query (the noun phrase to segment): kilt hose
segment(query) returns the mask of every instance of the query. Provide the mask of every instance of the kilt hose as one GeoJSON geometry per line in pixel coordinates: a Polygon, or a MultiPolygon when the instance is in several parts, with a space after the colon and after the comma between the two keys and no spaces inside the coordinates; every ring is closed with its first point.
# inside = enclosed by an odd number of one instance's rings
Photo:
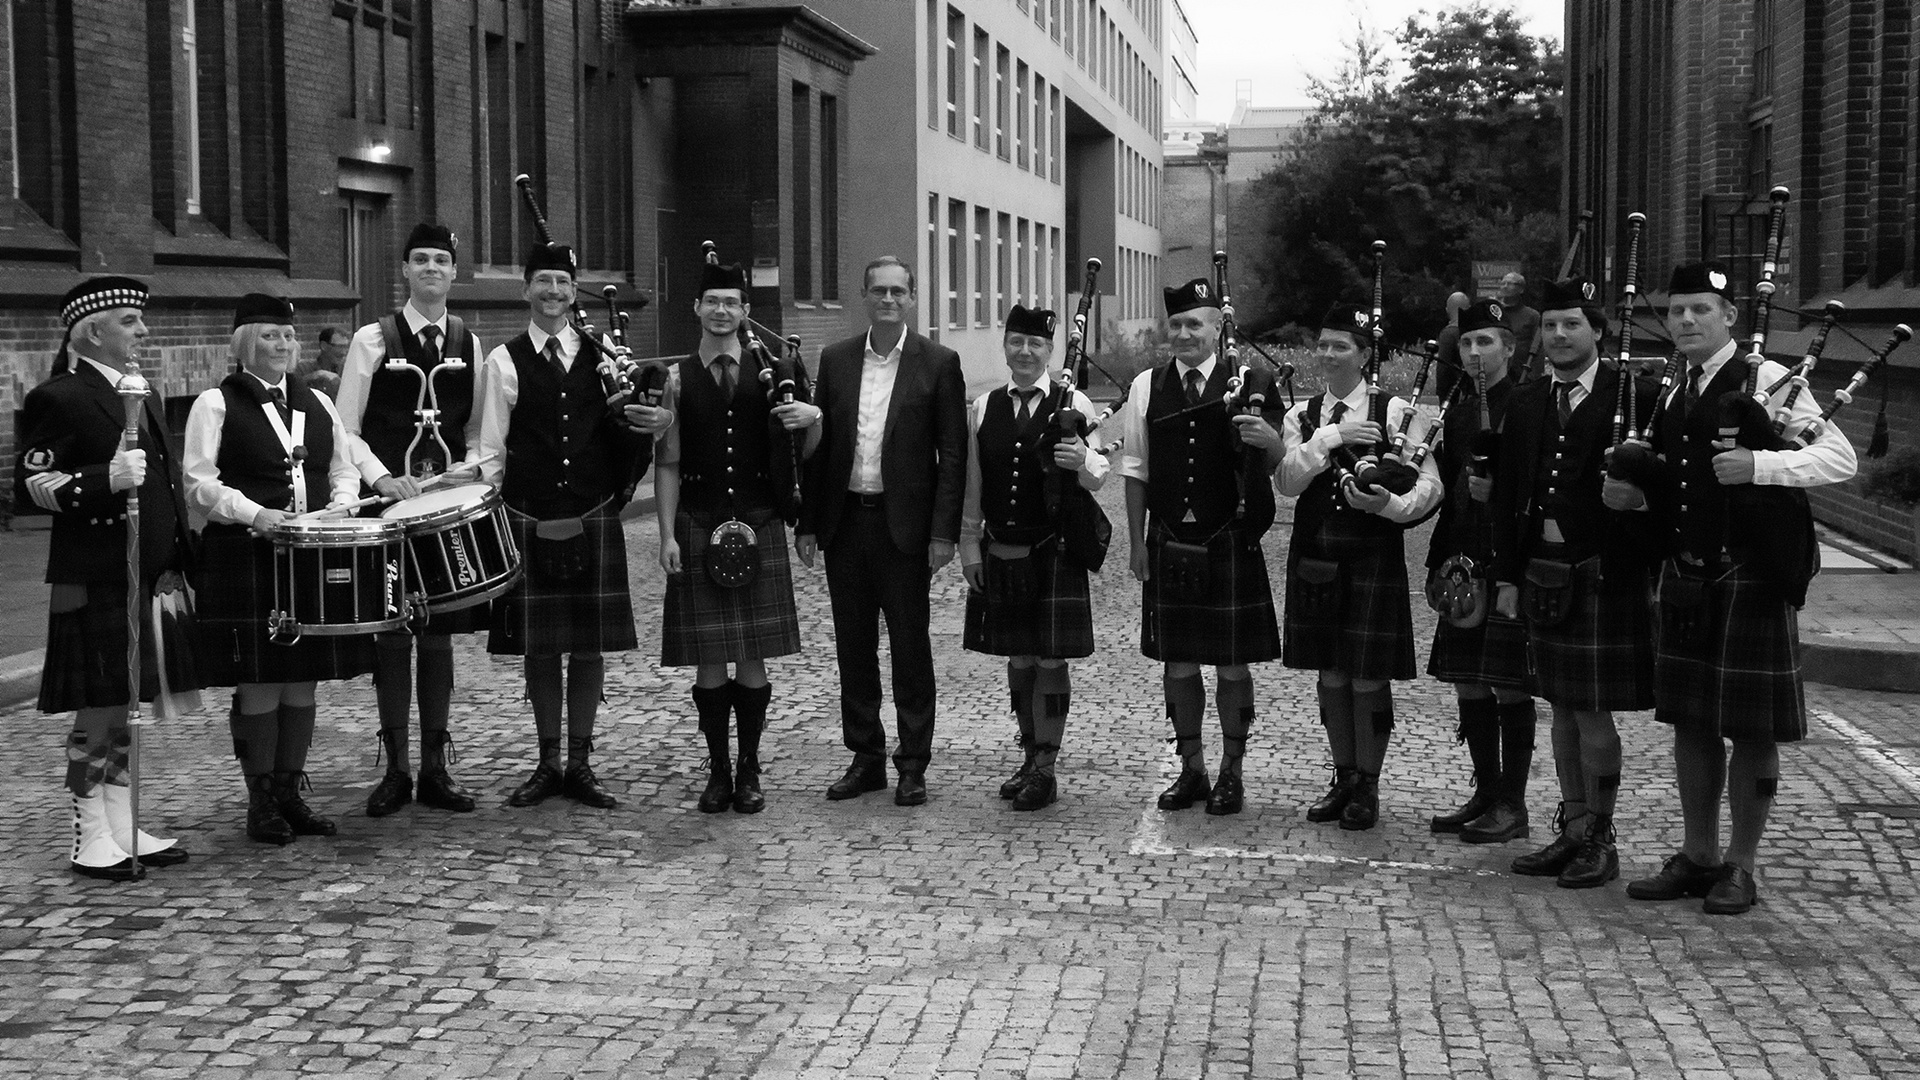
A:
{"type": "Polygon", "coordinates": [[[1212,666],[1240,665],[1277,659],[1281,652],[1279,631],[1265,559],[1258,536],[1247,536],[1231,527],[1217,532],[1207,543],[1208,588],[1206,597],[1178,595],[1166,587],[1167,577],[1162,571],[1165,543],[1178,539],[1157,522],[1148,529],[1149,578],[1142,587],[1141,653],[1164,663],[1196,663],[1212,666]]]}
{"type": "Polygon", "coordinates": [[[682,572],[669,575],[663,606],[662,665],[672,667],[727,663],[789,655],[800,651],[800,637],[784,523],[771,508],[741,512],[738,518],[754,529],[760,565],[753,582],[737,588],[724,588],[708,577],[705,558],[711,532],[728,517],[680,510],[675,519],[675,536],[681,550],[682,572]]]}
{"type": "Polygon", "coordinates": [[[1439,681],[1455,684],[1481,685],[1533,692],[1533,682],[1527,671],[1528,630],[1521,621],[1501,617],[1490,612],[1480,626],[1472,628],[1456,627],[1443,618],[1438,622],[1426,673],[1439,681]]]}
{"type": "MultiPolygon", "coordinates": [[[[83,709],[122,706],[128,704],[128,611],[125,581],[52,585],[45,653],[37,704],[39,712],[62,713],[83,709]]],[[[185,633],[169,634],[164,656],[168,689],[176,694],[206,686],[199,636],[188,627],[185,633]]],[[[151,599],[146,599],[142,610],[140,701],[154,701],[160,689],[158,656],[152,630],[151,599]]],[[[154,582],[147,582],[142,596],[151,597],[154,582]]]]}
{"type": "Polygon", "coordinates": [[[1701,606],[1689,612],[1670,607],[1677,581],[1692,576],[1670,561],[1662,571],[1655,623],[1655,720],[1714,733],[1729,740],[1791,742],[1805,738],[1807,723],[1800,669],[1797,617],[1776,586],[1745,564],[1737,563],[1720,579],[1703,581],[1701,606]],[[1694,629],[1690,639],[1680,631],[1694,629]]]}
{"type": "MultiPolygon", "coordinates": [[[[1565,619],[1553,626],[1528,623],[1536,695],[1552,704],[1578,711],[1638,711],[1654,707],[1653,619],[1646,578],[1639,572],[1605,577],[1597,559],[1577,570],[1571,607],[1565,619]]],[[[1531,584],[1522,584],[1521,610],[1526,612],[1531,584]]]]}
{"type": "Polygon", "coordinates": [[[554,580],[537,545],[568,541],[545,541],[536,536],[537,519],[508,507],[508,519],[526,568],[518,583],[491,603],[491,630],[487,645],[489,654],[504,655],[610,652],[634,650],[638,643],[632,606],[624,529],[610,498],[580,516],[582,531],[578,539],[584,553],[583,568],[568,580],[554,580]]]}
{"type": "Polygon", "coordinates": [[[279,683],[347,679],[373,671],[375,635],[328,636],[304,635],[292,645],[278,645],[269,640],[268,614],[274,608],[274,546],[271,540],[254,536],[246,526],[211,523],[204,529],[196,588],[204,678],[207,686],[234,686],[244,683],[279,683]]]}
{"type": "Polygon", "coordinates": [[[1355,678],[1374,680],[1407,680],[1417,674],[1409,585],[1400,537],[1354,539],[1338,544],[1321,544],[1324,555],[1304,549],[1308,539],[1297,534],[1290,548],[1287,579],[1284,667],[1303,670],[1336,670],[1355,678]],[[1316,589],[1302,580],[1297,570],[1301,557],[1331,558],[1341,565],[1333,603],[1316,603],[1316,589]]]}
{"type": "MultiPolygon", "coordinates": [[[[989,582],[989,592],[968,590],[965,607],[963,645],[966,650],[1001,656],[1033,656],[1058,659],[1086,657],[1094,652],[1089,575],[1084,566],[1063,551],[1056,537],[1034,547],[1028,558],[1040,562],[1038,592],[1011,600],[990,599],[998,591],[989,582]]],[[[984,564],[986,575],[997,573],[996,560],[988,559],[984,564]]]]}

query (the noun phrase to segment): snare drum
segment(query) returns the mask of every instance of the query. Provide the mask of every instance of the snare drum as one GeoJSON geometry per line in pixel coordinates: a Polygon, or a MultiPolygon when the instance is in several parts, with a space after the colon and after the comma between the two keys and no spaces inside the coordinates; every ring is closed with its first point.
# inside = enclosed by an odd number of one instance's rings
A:
{"type": "Polygon", "coordinates": [[[272,640],[289,645],[303,635],[346,636],[401,629],[407,620],[403,575],[405,530],[399,523],[372,519],[288,520],[273,530],[274,604],[269,617],[272,640]]]}
{"type": "Polygon", "coordinates": [[[522,562],[500,493],[491,485],[477,483],[437,489],[397,503],[382,511],[383,520],[405,526],[409,588],[423,598],[428,614],[455,611],[485,602],[511,589],[522,573],[522,562]]]}

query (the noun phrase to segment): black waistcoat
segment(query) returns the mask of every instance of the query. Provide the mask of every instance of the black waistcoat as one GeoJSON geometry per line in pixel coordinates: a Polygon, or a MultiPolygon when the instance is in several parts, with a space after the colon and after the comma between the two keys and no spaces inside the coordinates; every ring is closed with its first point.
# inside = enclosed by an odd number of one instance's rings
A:
{"type": "Polygon", "coordinates": [[[582,336],[578,353],[565,375],[536,350],[525,332],[505,343],[518,379],[517,399],[510,415],[502,489],[503,500],[518,511],[542,519],[578,515],[614,494],[618,484],[611,421],[596,366],[600,354],[593,342],[582,336]]]}
{"type": "Polygon", "coordinates": [[[1743,389],[1746,367],[1736,355],[1728,359],[1700,391],[1690,411],[1685,404],[1686,386],[1693,373],[1690,366],[1682,367],[1678,387],[1660,416],[1654,443],[1656,451],[1667,461],[1676,551],[1703,559],[1715,558],[1729,537],[1726,489],[1716,480],[1711,459],[1719,452],[1712,444],[1718,437],[1717,401],[1722,394],[1743,389]]]}
{"type": "MultiPolygon", "coordinates": [[[[1467,483],[1472,446],[1481,432],[1480,403],[1476,384],[1471,383],[1447,412],[1437,464],[1446,487],[1444,501],[1432,539],[1429,567],[1453,554],[1469,554],[1477,559],[1489,557],[1489,505],[1472,501],[1467,483]]],[[[1515,382],[1509,376],[1486,388],[1489,430],[1497,432],[1503,428],[1508,399],[1515,382]]]]}
{"type": "Polygon", "coordinates": [[[1041,438],[1051,424],[1053,394],[1043,386],[1031,406],[1033,412],[1024,425],[1017,421],[1015,399],[1004,385],[989,393],[976,439],[981,485],[981,506],[984,526],[993,540],[1015,544],[1036,544],[1054,531],[1045,503],[1045,480],[1052,456],[1041,456],[1041,438]]]}
{"type": "MultiPolygon", "coordinates": [[[[377,366],[369,382],[368,398],[361,422],[360,435],[388,469],[397,475],[409,472],[404,457],[416,431],[420,381],[415,373],[390,371],[384,364],[377,366]]],[[[448,338],[440,343],[441,362],[456,357],[467,362],[464,370],[446,372],[433,381],[439,392],[439,431],[456,464],[466,456],[466,428],[472,413],[477,358],[471,356],[472,338],[462,325],[456,334],[452,317],[448,319],[448,338]]],[[[419,338],[410,331],[403,310],[392,315],[405,359],[415,368],[433,377],[419,338]]],[[[430,436],[422,436],[422,447],[432,445],[430,436]]],[[[389,360],[393,342],[387,342],[389,360]]],[[[429,407],[434,402],[430,393],[427,399],[429,407]]]]}
{"type": "Polygon", "coordinates": [[[732,399],[724,398],[710,371],[696,353],[680,360],[679,422],[680,426],[681,507],[691,512],[714,514],[768,509],[774,506],[774,491],[768,475],[771,458],[769,431],[771,405],[767,388],[759,378],[760,366],[749,358],[738,358],[732,399]]]}
{"type": "Polygon", "coordinates": [[[1238,460],[1241,445],[1223,404],[1228,378],[1225,364],[1217,362],[1201,393],[1201,404],[1189,409],[1178,362],[1168,362],[1152,378],[1146,415],[1148,459],[1147,507],[1154,519],[1187,539],[1210,534],[1233,521],[1239,509],[1238,460]]]}
{"type": "MultiPolygon", "coordinates": [[[[1316,476],[1298,498],[1294,510],[1293,541],[1289,551],[1290,564],[1303,554],[1321,558],[1339,559],[1346,555],[1370,552],[1384,544],[1398,545],[1403,531],[1401,526],[1377,515],[1353,510],[1338,493],[1339,469],[1330,467],[1316,476]]],[[[1320,395],[1309,400],[1300,417],[1302,442],[1310,438],[1324,423],[1321,410],[1326,396],[1320,395]]]]}
{"type": "MultiPolygon", "coordinates": [[[[272,401],[269,390],[257,379],[242,371],[229,374],[220,385],[226,411],[216,463],[222,484],[235,489],[264,508],[287,511],[293,510],[292,458],[282,446],[264,408],[272,401]]],[[[304,430],[296,448],[305,447],[304,470],[307,510],[325,509],[331,497],[329,470],[333,455],[332,419],[315,395],[300,379],[288,376],[285,385],[289,408],[305,417],[304,430]]]]}
{"type": "MultiPolygon", "coordinates": [[[[1537,536],[1541,521],[1555,520],[1564,538],[1567,560],[1578,562],[1608,550],[1610,515],[1600,496],[1605,474],[1605,449],[1611,441],[1611,413],[1619,383],[1607,379],[1611,371],[1602,364],[1596,373],[1594,387],[1564,427],[1559,423],[1557,397],[1551,392],[1545,395],[1544,414],[1535,425],[1545,440],[1534,463],[1531,505],[1537,509],[1528,522],[1529,531],[1537,536]]],[[[1549,388],[1556,384],[1551,378],[1545,380],[1549,388]]]]}

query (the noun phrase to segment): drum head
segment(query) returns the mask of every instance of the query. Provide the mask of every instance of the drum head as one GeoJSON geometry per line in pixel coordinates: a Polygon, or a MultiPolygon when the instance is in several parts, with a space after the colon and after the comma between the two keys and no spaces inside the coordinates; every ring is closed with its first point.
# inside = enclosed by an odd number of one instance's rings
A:
{"type": "Polygon", "coordinates": [[[449,512],[456,517],[465,512],[483,505],[494,492],[494,487],[483,482],[449,487],[442,487],[393,504],[381,512],[381,518],[407,521],[449,512]]]}
{"type": "Polygon", "coordinates": [[[399,522],[365,518],[345,518],[307,521],[285,520],[273,530],[275,543],[285,546],[307,547],[364,546],[392,542],[404,535],[404,528],[399,522]]]}
{"type": "Polygon", "coordinates": [[[716,584],[725,588],[740,588],[749,584],[756,578],[760,565],[760,557],[757,547],[757,538],[751,527],[737,520],[730,520],[715,528],[709,539],[709,545],[704,554],[708,576],[716,584]]]}

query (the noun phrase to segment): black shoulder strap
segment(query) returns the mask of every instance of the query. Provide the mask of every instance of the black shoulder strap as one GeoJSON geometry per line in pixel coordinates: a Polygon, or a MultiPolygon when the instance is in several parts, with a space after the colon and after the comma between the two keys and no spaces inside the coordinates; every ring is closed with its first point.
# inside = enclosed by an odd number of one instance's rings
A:
{"type": "Polygon", "coordinates": [[[395,314],[390,313],[381,317],[378,323],[386,349],[385,358],[391,360],[405,357],[404,346],[398,324],[398,319],[395,314]]]}
{"type": "Polygon", "coordinates": [[[442,356],[456,356],[470,361],[474,358],[468,356],[468,339],[464,320],[457,315],[447,314],[446,346],[442,350],[442,356]]]}
{"type": "Polygon", "coordinates": [[[1310,438],[1320,425],[1321,407],[1323,396],[1317,394],[1308,400],[1306,407],[1301,416],[1301,436],[1303,441],[1310,438]]]}

